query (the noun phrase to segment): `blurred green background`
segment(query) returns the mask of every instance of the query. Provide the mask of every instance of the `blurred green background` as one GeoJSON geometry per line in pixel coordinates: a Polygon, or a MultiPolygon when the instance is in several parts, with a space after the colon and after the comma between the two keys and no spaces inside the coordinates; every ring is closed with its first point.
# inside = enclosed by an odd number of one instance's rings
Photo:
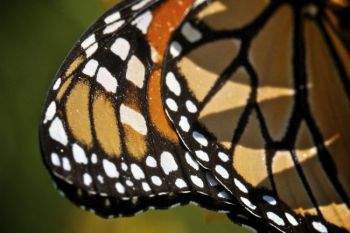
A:
{"type": "Polygon", "coordinates": [[[79,37],[96,18],[101,15],[111,0],[2,0],[0,8],[0,79],[0,143],[1,147],[0,164],[0,232],[42,233],[106,233],[120,232],[125,233],[154,233],[158,232],[177,233],[200,232],[206,233],[237,232],[248,232],[227,221],[206,222],[205,217],[208,213],[197,207],[180,207],[167,211],[151,211],[132,218],[105,220],[77,208],[67,200],[60,197],[53,187],[48,174],[42,163],[39,149],[38,134],[38,127],[41,108],[51,81],[60,65],[75,42],[79,37]]]}

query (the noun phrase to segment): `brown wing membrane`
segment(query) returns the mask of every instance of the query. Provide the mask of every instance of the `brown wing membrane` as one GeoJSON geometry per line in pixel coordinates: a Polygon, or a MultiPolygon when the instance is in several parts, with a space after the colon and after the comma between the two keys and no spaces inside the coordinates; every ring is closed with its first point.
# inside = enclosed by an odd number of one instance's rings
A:
{"type": "Polygon", "coordinates": [[[163,98],[168,115],[188,149],[193,153],[200,164],[214,172],[215,176],[249,212],[265,219],[267,223],[282,231],[303,232],[315,232],[350,231],[350,217],[349,200],[350,176],[347,166],[349,159],[350,104],[349,91],[349,50],[329,15],[329,5],[313,1],[261,1],[257,4],[250,4],[246,1],[234,0],[219,0],[202,9],[190,12],[178,30],[174,33],[164,69],[163,98]]]}

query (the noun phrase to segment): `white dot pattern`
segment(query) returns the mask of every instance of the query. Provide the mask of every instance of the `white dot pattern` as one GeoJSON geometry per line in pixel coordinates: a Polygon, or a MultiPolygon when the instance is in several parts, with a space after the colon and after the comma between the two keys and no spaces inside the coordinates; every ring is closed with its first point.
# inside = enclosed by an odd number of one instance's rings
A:
{"type": "Polygon", "coordinates": [[[269,219],[275,223],[280,226],[284,226],[285,224],[284,220],[276,214],[272,212],[267,212],[266,214],[268,218],[269,219]]]}
{"type": "Polygon", "coordinates": [[[321,233],[328,233],[328,231],[325,225],[320,222],[312,222],[312,225],[315,230],[321,233]]]}
{"type": "Polygon", "coordinates": [[[75,144],[77,143],[73,144],[72,149],[73,157],[76,162],[76,163],[80,164],[84,164],[87,165],[88,163],[88,159],[84,150],[84,149],[77,144],[75,144]]]}
{"type": "Polygon", "coordinates": [[[181,87],[179,83],[176,79],[174,74],[172,72],[168,72],[170,73],[167,73],[166,78],[165,76],[166,85],[172,93],[173,92],[176,96],[180,96],[181,92],[181,87]]]}
{"type": "Polygon", "coordinates": [[[229,178],[229,174],[225,168],[220,165],[216,165],[215,168],[216,173],[220,175],[222,178],[227,179],[229,178]]]}
{"type": "Polygon", "coordinates": [[[207,153],[201,150],[199,150],[195,151],[195,153],[196,157],[203,161],[208,162],[209,162],[209,157],[207,153]]]}
{"type": "Polygon", "coordinates": [[[205,147],[208,146],[208,141],[203,134],[200,133],[196,131],[195,130],[192,134],[192,137],[201,145],[205,147]]]}
{"type": "Polygon", "coordinates": [[[197,176],[193,175],[191,175],[190,178],[193,183],[197,186],[201,188],[204,188],[204,184],[202,180],[197,176]]]}
{"type": "Polygon", "coordinates": [[[298,224],[297,220],[292,215],[288,213],[285,213],[285,215],[290,224],[294,225],[292,226],[297,226],[298,224]]]}
{"type": "Polygon", "coordinates": [[[240,197],[241,201],[249,208],[253,210],[255,210],[257,207],[253,204],[248,199],[244,197],[240,197]]]}
{"type": "Polygon", "coordinates": [[[104,20],[105,23],[108,24],[109,24],[116,21],[120,19],[121,15],[120,16],[120,12],[116,11],[118,12],[115,12],[107,16],[104,20]]]}
{"type": "Polygon", "coordinates": [[[265,195],[262,197],[264,201],[265,201],[271,205],[276,205],[277,203],[276,199],[274,197],[267,195],[265,195]]]}
{"type": "Polygon", "coordinates": [[[181,116],[179,123],[180,128],[185,132],[188,132],[190,128],[190,127],[187,117],[183,116],[181,116]]]}
{"type": "Polygon", "coordinates": [[[161,181],[160,177],[156,176],[152,176],[151,179],[152,183],[156,185],[157,186],[163,185],[162,184],[162,179],[161,181]]]}
{"type": "Polygon", "coordinates": [[[196,106],[192,101],[188,100],[187,100],[185,104],[188,111],[188,112],[192,113],[196,113],[198,110],[196,106]]]}

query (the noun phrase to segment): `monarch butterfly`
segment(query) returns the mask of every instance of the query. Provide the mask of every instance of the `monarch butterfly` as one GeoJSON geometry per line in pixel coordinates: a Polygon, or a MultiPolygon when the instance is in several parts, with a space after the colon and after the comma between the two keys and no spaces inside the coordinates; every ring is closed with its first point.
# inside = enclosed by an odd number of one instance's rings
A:
{"type": "MultiPolygon", "coordinates": [[[[326,147],[340,137],[324,138],[307,107],[306,94],[307,67],[312,71],[318,67],[310,66],[305,52],[326,51],[319,59],[335,59],[335,69],[325,68],[325,72],[339,71],[338,86],[332,89],[341,92],[348,84],[348,54],[337,34],[337,28],[328,18],[329,12],[322,1],[253,1],[225,0],[215,1],[134,0],[123,2],[107,12],[82,36],[58,72],[47,97],[40,127],[40,141],[44,161],[58,188],[70,199],[78,205],[105,217],[128,216],[150,208],[167,208],[179,203],[195,202],[206,208],[227,212],[232,221],[251,226],[259,231],[308,232],[325,232],[350,230],[347,221],[348,201],[345,186],[325,162],[336,162],[326,147]],[[314,193],[316,178],[309,173],[314,172],[326,178],[322,185],[330,185],[336,193],[320,202],[314,193]],[[266,50],[262,50],[254,62],[250,62],[250,50],[261,50],[268,40],[276,40],[276,55],[269,66],[264,65],[266,50]],[[307,18],[312,31],[309,38],[319,31],[317,39],[327,50],[310,49],[310,38],[304,39],[301,31],[307,18]],[[283,114],[292,112],[292,118],[287,116],[277,122],[269,106],[261,107],[264,102],[276,99],[272,104],[283,114]],[[310,151],[324,155],[321,170],[316,165],[310,151]],[[284,98],[290,100],[294,98],[295,106],[301,107],[300,111],[292,110],[284,98]],[[297,136],[302,126],[305,132],[310,126],[311,137],[297,136]],[[290,79],[281,81],[267,76],[274,73],[290,79]],[[296,142],[300,143],[304,159],[298,157],[296,142]],[[301,193],[288,193],[288,185],[301,193]],[[301,182],[289,183],[296,180],[295,173],[301,177],[301,182]],[[336,202],[326,209],[320,204],[330,204],[336,202]],[[225,101],[230,96],[238,101],[225,101]],[[329,216],[330,211],[334,211],[339,215],[329,216]],[[301,124],[305,111],[309,114],[301,124]],[[315,150],[307,150],[310,142],[315,150]],[[230,131],[229,124],[238,126],[230,131]],[[259,91],[261,81],[265,90],[259,91]],[[295,86],[287,81],[296,81],[295,86]],[[222,120],[222,125],[215,124],[222,120]]],[[[337,98],[340,110],[347,116],[348,92],[337,98]]]]}

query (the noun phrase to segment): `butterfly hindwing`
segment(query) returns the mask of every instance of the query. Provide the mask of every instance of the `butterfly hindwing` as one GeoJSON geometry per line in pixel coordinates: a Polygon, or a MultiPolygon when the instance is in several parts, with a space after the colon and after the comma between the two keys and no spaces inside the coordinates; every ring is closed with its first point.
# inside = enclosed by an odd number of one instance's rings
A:
{"type": "Polygon", "coordinates": [[[345,228],[349,230],[349,179],[348,170],[341,164],[347,161],[348,139],[349,98],[347,94],[349,75],[345,67],[349,67],[348,50],[340,49],[343,45],[337,36],[323,29],[323,21],[327,18],[325,5],[317,2],[271,1],[238,1],[220,0],[202,8],[191,11],[172,37],[164,66],[162,91],[164,104],[169,117],[187,148],[195,155],[197,161],[204,167],[212,171],[214,175],[252,215],[262,217],[271,226],[285,232],[325,232],[334,230],[341,231],[345,228]],[[323,195],[324,190],[329,190],[329,197],[323,195]],[[330,106],[337,106],[336,109],[330,110],[330,106]],[[333,42],[327,37],[334,37],[333,42]]]}

